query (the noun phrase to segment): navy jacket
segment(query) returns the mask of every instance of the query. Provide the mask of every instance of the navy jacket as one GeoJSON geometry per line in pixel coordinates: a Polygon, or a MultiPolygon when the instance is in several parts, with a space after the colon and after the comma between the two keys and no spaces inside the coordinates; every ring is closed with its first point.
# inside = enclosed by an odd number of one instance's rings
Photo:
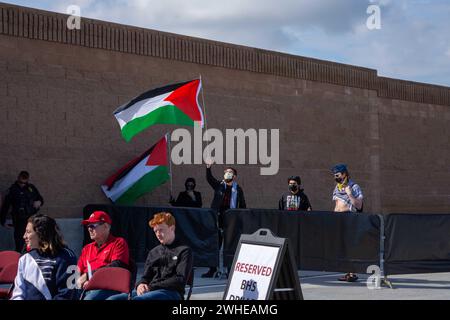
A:
{"type": "Polygon", "coordinates": [[[70,265],[75,270],[77,262],[75,254],[69,249],[65,248],[55,257],[42,255],[38,250],[34,249],[22,256],[19,260],[18,272],[15,280],[13,292],[11,300],[69,300],[73,298],[76,291],[75,288],[68,287],[68,278],[74,273],[68,273],[70,265]]]}

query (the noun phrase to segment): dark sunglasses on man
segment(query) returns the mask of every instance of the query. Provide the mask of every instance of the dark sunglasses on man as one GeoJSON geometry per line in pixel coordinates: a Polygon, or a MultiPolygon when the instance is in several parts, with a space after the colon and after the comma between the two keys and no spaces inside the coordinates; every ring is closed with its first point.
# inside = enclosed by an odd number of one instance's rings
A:
{"type": "Polygon", "coordinates": [[[94,229],[94,230],[98,227],[104,224],[103,222],[98,222],[100,223],[96,223],[87,225],[87,228],[90,229],[94,229]]]}

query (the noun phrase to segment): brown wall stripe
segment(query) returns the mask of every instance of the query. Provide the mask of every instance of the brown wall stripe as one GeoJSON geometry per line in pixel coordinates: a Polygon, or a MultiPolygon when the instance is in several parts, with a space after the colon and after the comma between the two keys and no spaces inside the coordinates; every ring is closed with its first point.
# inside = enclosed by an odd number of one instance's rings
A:
{"type": "Polygon", "coordinates": [[[81,30],[71,31],[67,29],[67,15],[60,14],[19,7],[12,5],[0,3],[0,34],[11,36],[63,43],[75,45],[156,57],[241,70],[309,80],[373,90],[377,91],[379,97],[398,99],[423,103],[430,103],[450,106],[450,88],[446,87],[412,82],[382,77],[378,77],[376,70],[351,66],[308,58],[230,44],[149,30],[82,18],[81,23],[81,30]]]}

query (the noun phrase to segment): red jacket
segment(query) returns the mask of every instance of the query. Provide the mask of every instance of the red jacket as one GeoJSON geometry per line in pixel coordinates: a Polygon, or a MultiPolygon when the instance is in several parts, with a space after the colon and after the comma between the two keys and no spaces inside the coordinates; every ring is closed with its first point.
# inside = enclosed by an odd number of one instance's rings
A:
{"type": "Polygon", "coordinates": [[[87,245],[83,248],[79,259],[77,264],[81,274],[88,272],[87,262],[89,262],[92,272],[100,268],[110,264],[114,261],[118,260],[122,263],[128,266],[129,264],[129,249],[125,239],[119,237],[115,237],[110,235],[105,243],[100,247],[98,247],[95,241],[87,245]]]}

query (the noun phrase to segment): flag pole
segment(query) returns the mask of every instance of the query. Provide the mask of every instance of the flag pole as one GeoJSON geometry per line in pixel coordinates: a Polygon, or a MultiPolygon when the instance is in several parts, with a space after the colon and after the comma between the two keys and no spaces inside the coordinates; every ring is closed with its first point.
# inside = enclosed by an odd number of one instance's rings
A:
{"type": "Polygon", "coordinates": [[[204,97],[204,93],[202,80],[201,73],[199,77],[200,79],[200,83],[202,84],[201,89],[202,100],[204,115],[205,130],[207,131],[207,123],[206,110],[206,106],[204,97]]]}
{"type": "Polygon", "coordinates": [[[206,134],[205,137],[208,142],[208,132],[206,111],[206,106],[204,97],[204,93],[202,79],[201,73],[199,76],[201,85],[201,89],[202,101],[204,116],[204,124],[206,132],[204,133],[206,134]]]}
{"type": "Polygon", "coordinates": [[[171,152],[171,145],[169,137],[169,133],[166,133],[166,137],[168,144],[168,157],[169,167],[170,185],[170,197],[172,197],[173,187],[172,169],[171,152]]]}

